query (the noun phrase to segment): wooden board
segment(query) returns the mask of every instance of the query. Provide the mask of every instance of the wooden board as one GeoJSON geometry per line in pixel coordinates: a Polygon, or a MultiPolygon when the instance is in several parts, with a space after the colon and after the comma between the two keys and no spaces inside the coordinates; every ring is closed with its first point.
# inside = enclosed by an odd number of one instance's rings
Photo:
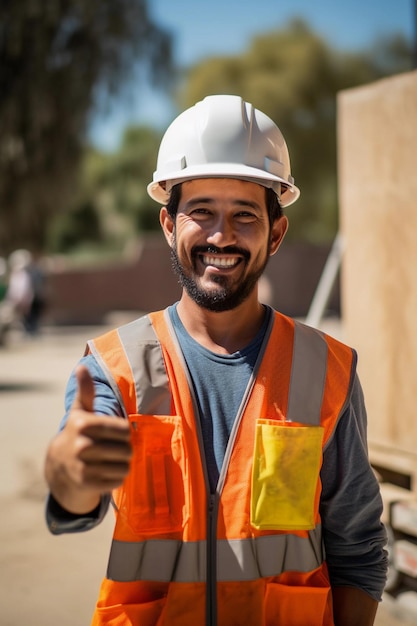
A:
{"type": "Polygon", "coordinates": [[[370,85],[341,92],[338,97],[339,198],[341,230],[345,246],[341,278],[342,315],[345,341],[357,349],[359,356],[358,370],[364,389],[369,419],[369,441],[392,450],[417,455],[417,72],[410,72],[379,81],[370,85]]]}

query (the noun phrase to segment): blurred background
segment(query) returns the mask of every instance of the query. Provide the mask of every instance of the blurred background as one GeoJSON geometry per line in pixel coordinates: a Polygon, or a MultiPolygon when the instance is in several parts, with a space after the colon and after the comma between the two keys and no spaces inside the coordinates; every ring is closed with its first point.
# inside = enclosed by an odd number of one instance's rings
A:
{"type": "MultiPolygon", "coordinates": [[[[204,2],[185,0],[175,6],[168,0],[52,0],[47,3],[36,0],[2,1],[0,11],[0,255],[3,259],[3,284],[11,270],[7,260],[12,252],[22,249],[29,251],[37,273],[37,284],[43,317],[50,323],[96,323],[110,310],[145,310],[166,305],[179,292],[169,269],[169,255],[159,233],[158,207],[146,194],[146,184],[152,179],[160,137],[175,115],[210,93],[237,93],[276,120],[289,144],[293,173],[303,195],[290,211],[290,228],[283,250],[300,288],[286,288],[285,275],[276,267],[270,268],[269,279],[281,288],[279,301],[275,294],[271,302],[289,315],[304,315],[338,227],[336,117],[336,94],[340,91],[414,69],[416,65],[416,2],[412,0],[365,2],[354,0],[336,7],[331,0],[322,0],[312,3],[307,0],[260,0],[254,4],[243,4],[237,0],[204,2]],[[126,292],[124,287],[132,273],[138,278],[136,294],[126,292]],[[308,272],[298,272],[298,263],[306,257],[310,259],[308,272]],[[153,268],[153,284],[149,284],[149,267],[153,268]]],[[[340,305],[336,287],[329,306],[337,313],[340,305]]]]}
{"type": "Polygon", "coordinates": [[[50,537],[42,520],[46,488],[42,477],[45,448],[60,422],[66,378],[84,349],[85,339],[149,310],[165,307],[180,295],[171,267],[169,251],[159,229],[158,208],[145,191],[153,175],[159,142],[168,124],[184,109],[212,93],[238,94],[276,120],[289,145],[293,176],[303,195],[288,211],[290,230],[278,254],[271,258],[262,285],[262,297],[284,313],[310,321],[358,348],[360,372],[368,402],[371,459],[384,487],[384,520],[390,532],[392,568],[377,626],[417,623],[417,482],[415,373],[417,369],[417,337],[414,320],[417,307],[416,185],[417,103],[417,0],[352,0],[340,4],[330,0],[258,0],[252,4],[236,0],[181,0],[2,0],[0,7],[0,442],[0,505],[5,512],[0,523],[0,590],[3,626],[30,624],[71,626],[89,623],[108,553],[112,517],[89,536],[50,537]],[[342,271],[339,232],[343,231],[345,243],[342,271]],[[318,315],[310,317],[313,303],[318,302],[318,315]]]}

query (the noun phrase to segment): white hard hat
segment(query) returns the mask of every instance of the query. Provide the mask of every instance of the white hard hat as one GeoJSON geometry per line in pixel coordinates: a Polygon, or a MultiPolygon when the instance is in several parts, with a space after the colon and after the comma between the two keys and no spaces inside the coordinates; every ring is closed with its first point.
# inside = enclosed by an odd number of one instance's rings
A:
{"type": "Polygon", "coordinates": [[[182,113],[169,126],[161,142],[157,163],[157,168],[147,189],[150,196],[159,203],[166,204],[169,199],[171,188],[176,184],[187,180],[199,178],[236,178],[258,183],[275,191],[283,208],[298,200],[300,193],[290,172],[290,160],[285,140],[280,130],[270,118],[238,96],[230,95],[214,95],[207,97],[182,113]]]}

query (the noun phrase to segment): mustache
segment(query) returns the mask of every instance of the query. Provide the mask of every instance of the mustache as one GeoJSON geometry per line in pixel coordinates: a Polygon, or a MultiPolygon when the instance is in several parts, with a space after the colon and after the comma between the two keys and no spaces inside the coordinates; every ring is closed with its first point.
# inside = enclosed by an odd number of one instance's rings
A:
{"type": "Polygon", "coordinates": [[[220,254],[241,255],[247,262],[250,258],[250,253],[245,249],[241,248],[237,246],[227,246],[220,248],[216,246],[211,245],[209,246],[194,246],[191,251],[193,257],[203,254],[220,254]]]}

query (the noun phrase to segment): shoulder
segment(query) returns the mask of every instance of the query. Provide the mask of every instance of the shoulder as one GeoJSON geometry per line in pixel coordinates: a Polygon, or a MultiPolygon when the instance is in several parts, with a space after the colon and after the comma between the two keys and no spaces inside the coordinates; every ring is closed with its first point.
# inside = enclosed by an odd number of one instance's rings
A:
{"type": "Polygon", "coordinates": [[[357,355],[354,349],[332,334],[321,329],[310,326],[302,321],[285,315],[274,310],[274,315],[275,323],[284,329],[294,334],[294,340],[307,346],[324,344],[329,352],[343,360],[351,361],[356,366],[357,355]]]}
{"type": "Polygon", "coordinates": [[[94,353],[111,353],[124,351],[126,346],[147,343],[155,343],[157,338],[149,315],[143,315],[135,320],[108,331],[88,341],[87,344],[85,354],[94,353]]]}

